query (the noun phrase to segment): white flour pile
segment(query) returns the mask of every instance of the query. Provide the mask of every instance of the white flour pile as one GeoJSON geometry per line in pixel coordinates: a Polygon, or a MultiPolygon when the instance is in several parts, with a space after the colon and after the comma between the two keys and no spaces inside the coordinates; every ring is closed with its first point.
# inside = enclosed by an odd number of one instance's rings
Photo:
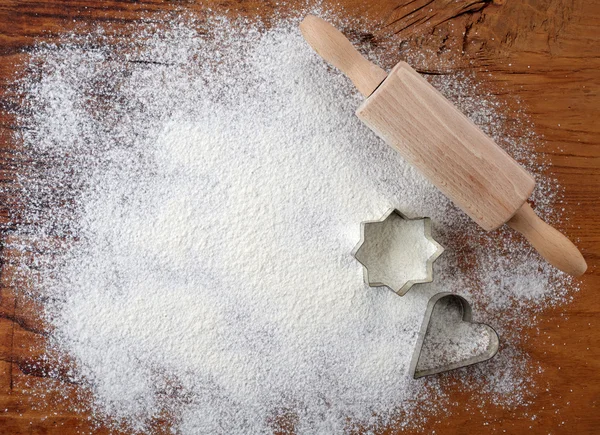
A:
{"type": "MultiPolygon", "coordinates": [[[[27,282],[31,297],[44,302],[51,331],[49,353],[57,352],[73,364],[70,377],[91,392],[93,414],[99,421],[147,433],[155,419],[166,416],[177,434],[251,434],[272,432],[282,417],[300,434],[351,432],[358,424],[369,430],[391,422],[403,427],[419,425],[417,401],[427,401],[429,411],[443,413],[445,400],[434,379],[415,381],[406,373],[428,298],[439,291],[457,291],[474,302],[475,319],[497,327],[505,347],[493,361],[455,375],[469,375],[474,401],[490,400],[515,407],[527,401],[530,362],[519,352],[518,323],[508,315],[563,300],[569,283],[508,231],[487,236],[352,115],[361,100],[346,78],[326,65],[304,42],[294,22],[283,22],[267,31],[214,19],[201,24],[177,22],[162,32],[147,23],[138,23],[130,43],[102,32],[59,45],[41,46],[32,52],[24,85],[27,109],[20,138],[30,163],[21,173],[24,211],[10,248],[36,252],[33,262],[23,259],[20,286],[27,282]],[[436,238],[447,250],[436,263],[434,284],[416,286],[402,299],[387,289],[364,286],[361,266],[350,254],[360,236],[360,221],[377,219],[392,206],[412,216],[431,216],[436,238]],[[512,237],[506,248],[495,245],[494,239],[512,237]]],[[[471,82],[451,76],[436,84],[451,97],[461,95],[459,104],[509,146],[495,102],[463,95],[476,89],[471,82]]],[[[540,202],[543,213],[551,210],[547,202],[540,202]]]]}

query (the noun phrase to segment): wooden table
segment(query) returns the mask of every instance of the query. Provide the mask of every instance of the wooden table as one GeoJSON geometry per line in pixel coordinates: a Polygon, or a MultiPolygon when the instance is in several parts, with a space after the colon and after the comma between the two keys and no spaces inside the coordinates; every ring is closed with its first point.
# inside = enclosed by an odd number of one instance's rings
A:
{"type": "MultiPolygon", "coordinates": [[[[600,3],[596,0],[341,0],[324,2],[332,10],[372,22],[373,33],[356,35],[366,43],[396,45],[403,52],[419,50],[438,59],[452,59],[452,70],[467,70],[504,104],[515,109],[518,105],[531,117],[540,140],[534,152],[552,161],[551,173],[565,189],[566,206],[571,220],[560,229],[578,242],[590,266],[572,303],[543,313],[539,327],[525,332],[541,339],[529,340],[524,349],[543,369],[535,387],[537,398],[527,412],[538,417],[534,420],[518,412],[488,405],[484,415],[460,407],[469,399],[457,389],[450,392],[455,404],[450,406],[453,418],[431,419],[425,433],[485,433],[600,434],[600,320],[600,3]]],[[[199,15],[206,6],[236,16],[261,17],[267,21],[276,13],[285,15],[292,11],[292,5],[278,6],[276,1],[211,0],[204,1],[0,0],[0,168],[3,186],[10,186],[12,175],[13,130],[18,129],[13,116],[20,110],[13,82],[20,72],[14,65],[25,58],[27,49],[39,41],[53,41],[60,32],[71,30],[83,32],[100,23],[120,26],[145,14],[179,8],[199,15]]],[[[40,309],[21,296],[22,289],[10,287],[6,278],[10,273],[10,253],[2,253],[2,286],[0,290],[0,434],[49,434],[108,433],[105,429],[92,427],[85,412],[69,411],[77,386],[62,381],[59,373],[51,374],[48,362],[43,358],[45,334],[39,315],[40,309]],[[47,391],[53,409],[40,409],[36,397],[47,391]]],[[[427,69],[432,64],[426,57],[416,69],[434,74],[454,72],[427,69]]],[[[8,222],[9,205],[4,200],[0,204],[1,222],[8,222]]],[[[3,234],[3,240],[11,236],[9,227],[3,234]]],[[[386,433],[398,433],[391,427],[386,433]]]]}

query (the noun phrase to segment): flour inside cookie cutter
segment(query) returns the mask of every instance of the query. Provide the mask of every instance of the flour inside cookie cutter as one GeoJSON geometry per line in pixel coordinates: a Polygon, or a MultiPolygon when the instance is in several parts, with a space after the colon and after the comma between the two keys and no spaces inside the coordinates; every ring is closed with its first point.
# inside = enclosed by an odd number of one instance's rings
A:
{"type": "Polygon", "coordinates": [[[443,292],[433,296],[429,301],[410,365],[409,371],[415,379],[464,367],[491,359],[497,353],[499,346],[499,337],[495,330],[486,324],[472,322],[472,308],[466,299],[453,293],[443,292]]]}
{"type": "Polygon", "coordinates": [[[420,218],[408,218],[396,209],[391,209],[379,221],[368,221],[361,223],[361,240],[354,249],[353,253],[356,259],[363,265],[364,279],[369,286],[386,286],[402,297],[415,284],[433,281],[433,263],[445,249],[431,237],[431,221],[428,217],[420,218]]]}

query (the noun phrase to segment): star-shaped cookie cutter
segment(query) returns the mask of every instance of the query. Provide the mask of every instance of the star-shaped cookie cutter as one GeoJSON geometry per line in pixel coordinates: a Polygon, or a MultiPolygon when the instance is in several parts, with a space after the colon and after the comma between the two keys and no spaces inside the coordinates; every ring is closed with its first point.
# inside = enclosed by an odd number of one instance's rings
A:
{"type": "Polygon", "coordinates": [[[390,209],[381,220],[361,222],[361,239],[353,251],[355,258],[363,265],[364,279],[367,284],[373,287],[386,286],[402,297],[415,284],[433,282],[433,263],[445,249],[431,236],[431,219],[426,217],[416,218],[408,218],[396,209],[390,209]],[[407,270],[410,262],[417,264],[422,260],[425,264],[425,270],[422,276],[409,276],[413,271],[407,270]],[[417,231],[410,230],[410,226],[419,227],[418,222],[422,222],[422,235],[417,231]],[[422,240],[417,239],[422,236],[422,240]]]}

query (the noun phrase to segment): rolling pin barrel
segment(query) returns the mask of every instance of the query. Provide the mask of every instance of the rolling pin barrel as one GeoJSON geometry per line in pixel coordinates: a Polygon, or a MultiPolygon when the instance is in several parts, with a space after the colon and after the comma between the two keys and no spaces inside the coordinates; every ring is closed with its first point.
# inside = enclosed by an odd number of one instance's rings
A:
{"type": "Polygon", "coordinates": [[[526,202],[536,185],[533,177],[430,84],[407,64],[401,61],[389,74],[363,57],[340,31],[322,19],[308,15],[299,26],[308,43],[327,61],[344,72],[367,99],[356,112],[359,118],[421,172],[447,196],[488,232],[505,224],[522,233],[539,253],[550,263],[564,272],[577,276],[583,274],[587,268],[584,258],[572,242],[537,216],[526,202]]]}

